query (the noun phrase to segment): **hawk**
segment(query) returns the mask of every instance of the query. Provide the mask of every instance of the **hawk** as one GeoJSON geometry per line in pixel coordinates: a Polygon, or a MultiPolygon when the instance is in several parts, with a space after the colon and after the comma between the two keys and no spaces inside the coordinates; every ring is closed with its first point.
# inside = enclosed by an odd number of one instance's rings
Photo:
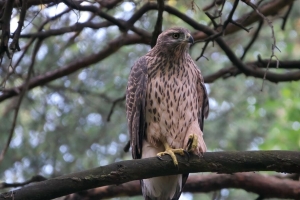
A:
{"type": "MultiPolygon", "coordinates": [[[[138,159],[157,156],[159,157],[166,154],[170,155],[176,167],[178,164],[175,154],[182,154],[189,152],[201,156],[206,151],[206,147],[203,137],[203,120],[208,116],[209,106],[207,93],[201,72],[193,61],[188,52],[190,44],[194,41],[188,30],[183,28],[176,27],[167,30],[161,33],[157,39],[157,43],[148,53],[137,60],[131,70],[129,77],[126,93],[126,108],[128,125],[133,158],[138,159]]],[[[157,177],[141,180],[141,185],[143,194],[146,200],[175,200],[179,199],[184,185],[189,174],[181,174],[179,175],[157,177]]]]}

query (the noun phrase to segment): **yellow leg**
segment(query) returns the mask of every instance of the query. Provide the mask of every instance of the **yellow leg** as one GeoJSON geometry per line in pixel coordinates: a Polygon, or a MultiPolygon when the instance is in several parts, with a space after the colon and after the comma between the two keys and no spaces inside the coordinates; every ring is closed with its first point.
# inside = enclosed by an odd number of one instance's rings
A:
{"type": "Polygon", "coordinates": [[[189,135],[188,146],[187,144],[188,148],[188,152],[193,152],[196,148],[197,150],[198,144],[198,136],[195,134],[191,134],[189,135]]]}
{"type": "Polygon", "coordinates": [[[172,149],[167,142],[163,142],[164,148],[165,146],[165,151],[163,152],[158,153],[157,156],[160,157],[164,155],[170,155],[172,159],[175,166],[178,166],[178,162],[176,157],[175,154],[184,155],[184,151],[185,153],[184,149],[172,149]]]}

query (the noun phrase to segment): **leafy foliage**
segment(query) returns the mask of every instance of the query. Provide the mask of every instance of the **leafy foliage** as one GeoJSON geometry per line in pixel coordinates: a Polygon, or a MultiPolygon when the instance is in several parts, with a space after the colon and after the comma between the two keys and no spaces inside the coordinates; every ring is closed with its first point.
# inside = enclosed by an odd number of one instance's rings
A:
{"type": "MultiPolygon", "coordinates": [[[[117,102],[110,117],[110,112],[114,101],[124,96],[129,72],[135,60],[149,50],[151,46],[141,43],[123,47],[105,59],[77,70],[70,74],[28,90],[22,103],[11,143],[8,151],[0,165],[0,181],[11,182],[23,181],[37,174],[47,177],[55,177],[59,175],[92,168],[125,159],[132,159],[130,154],[122,151],[128,140],[124,101],[117,102]]],[[[217,80],[207,85],[210,99],[210,116],[205,122],[205,140],[209,151],[274,149],[291,150],[300,150],[300,95],[298,82],[290,82],[277,84],[237,74],[221,80],[217,80]]],[[[13,54],[12,60],[4,57],[0,73],[1,80],[5,79],[8,71],[15,67],[15,71],[5,82],[4,89],[17,87],[25,81],[33,52],[33,45],[29,45],[31,41],[35,44],[41,38],[43,42],[36,56],[32,77],[42,76],[52,71],[57,70],[98,52],[107,47],[108,42],[123,34],[116,26],[97,28],[87,26],[78,30],[36,39],[33,34],[54,32],[87,23],[99,24],[105,21],[93,13],[69,9],[64,3],[32,6],[28,8],[24,27],[20,39],[21,51],[13,54]],[[58,15],[66,10],[66,14],[43,25],[45,21],[58,15]],[[42,31],[38,31],[42,25],[42,31]]],[[[280,61],[299,59],[299,34],[300,30],[299,13],[300,2],[295,0],[293,9],[287,23],[285,30],[280,29],[282,21],[275,16],[271,18],[276,32],[277,45],[282,52],[275,51],[280,61]]],[[[204,54],[209,60],[201,58],[197,63],[204,75],[209,75],[219,70],[232,65],[228,58],[219,46],[210,43],[204,54]]],[[[245,58],[246,62],[256,61],[258,56],[268,59],[271,54],[272,37],[268,26],[264,26],[259,36],[245,58]]],[[[0,103],[1,122],[0,127],[0,145],[1,149],[6,145],[18,97],[14,97],[0,103]]],[[[195,1],[166,1],[165,4],[172,6],[201,24],[208,25],[212,22],[201,9],[208,1],[200,0],[193,10],[190,3],[195,1]]],[[[243,30],[223,37],[237,56],[241,56],[254,33],[254,28],[248,33],[243,30]]],[[[127,20],[145,3],[136,1],[123,1],[112,9],[105,9],[106,13],[117,18],[127,20]]],[[[217,194],[220,199],[254,199],[254,195],[238,190],[223,190],[213,194],[185,194],[186,199],[197,198],[209,199],[217,194]]],[[[156,23],[157,11],[152,10],[144,14],[134,25],[151,33],[156,23]]],[[[166,12],[164,14],[163,29],[175,26],[185,27],[195,32],[192,27],[177,17],[166,12]]],[[[246,5],[241,3],[235,14],[234,19],[252,10],[246,5]]],[[[192,58],[198,58],[204,43],[197,43],[191,49],[192,58]]],[[[221,19],[225,20],[233,5],[231,1],[226,1],[221,19]]],[[[20,13],[15,8],[12,17],[12,33],[16,27],[20,13]]],[[[278,72],[278,69],[269,70],[278,72]]],[[[287,69],[279,69],[283,72],[287,69]]]]}

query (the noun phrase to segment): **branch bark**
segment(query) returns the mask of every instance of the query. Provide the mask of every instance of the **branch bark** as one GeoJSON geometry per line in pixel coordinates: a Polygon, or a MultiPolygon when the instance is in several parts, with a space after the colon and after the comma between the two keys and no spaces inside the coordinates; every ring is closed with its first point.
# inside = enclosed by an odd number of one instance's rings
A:
{"type": "MultiPolygon", "coordinates": [[[[219,37],[215,39],[216,42],[225,53],[234,66],[243,73],[247,76],[252,76],[258,78],[265,79],[275,83],[282,82],[291,81],[295,81],[300,79],[300,70],[296,71],[284,73],[283,74],[271,72],[267,72],[258,68],[253,68],[249,67],[243,63],[241,59],[238,58],[232,50],[221,37],[219,37]]],[[[194,19],[190,18],[184,14],[174,8],[166,6],[165,5],[166,11],[167,11],[172,14],[183,20],[185,22],[190,25],[195,29],[203,32],[208,35],[215,35],[218,33],[212,29],[197,22],[194,19]]],[[[280,3],[280,0],[275,2],[280,3]]],[[[274,5],[278,6],[278,3],[274,5]]],[[[292,3],[293,1],[289,2],[292,3]]]]}
{"type": "MultiPolygon", "coordinates": [[[[223,78],[227,78],[232,76],[236,76],[242,73],[241,72],[238,68],[234,67],[236,66],[233,66],[229,67],[225,67],[211,74],[204,76],[205,83],[212,83],[218,79],[223,78]]],[[[284,61],[280,61],[279,64],[279,69],[300,69],[300,61],[296,60],[286,60],[284,61]]],[[[257,68],[266,68],[267,64],[270,61],[266,60],[262,60],[259,56],[258,61],[252,62],[246,62],[245,65],[254,70],[257,68]]],[[[271,61],[269,67],[270,68],[276,68],[277,66],[277,61],[271,61]]],[[[300,74],[297,70],[293,71],[288,73],[293,73],[300,74]]],[[[286,76],[290,78],[292,77],[286,76]]]]}
{"type": "Polygon", "coordinates": [[[1,65],[4,54],[5,54],[5,52],[10,59],[10,53],[8,47],[9,38],[10,34],[10,23],[14,0],[10,0],[12,1],[5,1],[5,5],[3,13],[0,19],[0,26],[2,31],[0,45],[0,65],[1,65]]]}
{"type": "Polygon", "coordinates": [[[11,192],[5,193],[0,195],[0,200],[26,200],[51,199],[76,192],[106,185],[119,184],[134,180],[149,178],[159,176],[170,175],[184,173],[207,172],[228,173],[258,171],[273,171],[291,173],[300,173],[300,153],[295,151],[247,151],[243,152],[211,152],[205,153],[203,157],[192,156],[188,159],[187,157],[177,156],[180,165],[176,168],[169,156],[163,156],[161,160],[153,158],[123,161],[85,171],[59,177],[40,182],[11,192]]]}
{"type": "MultiPolygon", "coordinates": [[[[124,45],[137,44],[141,43],[146,44],[150,44],[150,39],[147,32],[138,29],[132,26],[143,14],[150,10],[157,9],[157,4],[153,3],[145,3],[140,9],[136,11],[126,23],[122,22],[122,26],[125,26],[129,29],[134,29],[137,35],[125,34],[114,40],[109,42],[107,46],[98,53],[84,57],[78,60],[56,70],[47,72],[45,74],[37,76],[31,79],[28,86],[28,89],[43,85],[61,77],[68,75],[80,69],[85,68],[104,59],[117,51],[124,45]]],[[[265,71],[257,68],[252,68],[247,66],[238,58],[236,56],[222,38],[217,38],[216,40],[219,45],[224,51],[233,64],[242,72],[246,75],[261,78],[265,75],[265,71]]],[[[199,31],[192,36],[197,40],[202,39],[209,35],[215,34],[215,31],[206,26],[200,24],[172,7],[165,5],[164,10],[169,13],[176,16],[199,31]]],[[[284,7],[293,3],[293,0],[275,0],[275,1],[260,7],[260,12],[266,16],[276,14],[284,7]]],[[[284,74],[280,74],[271,72],[267,73],[266,79],[275,83],[283,81],[291,81],[300,79],[300,71],[288,72],[284,74]]],[[[3,90],[0,96],[0,102],[1,102],[9,98],[20,94],[20,91],[24,88],[24,84],[20,86],[3,90]]],[[[238,21],[246,26],[260,19],[259,15],[254,12],[242,16],[238,21]]],[[[236,29],[236,26],[232,26],[229,24],[226,29],[227,35],[241,29],[236,29]]],[[[52,34],[50,30],[47,36],[41,33],[37,33],[36,37],[48,37],[52,34]]],[[[108,26],[112,23],[107,21],[101,25],[108,26]]],[[[57,34],[70,31],[71,30],[65,30],[58,33],[52,33],[57,34]]],[[[218,76],[214,76],[213,78],[221,76],[218,72],[218,76]]],[[[46,3],[46,2],[50,3],[50,1],[41,1],[46,3]]],[[[28,1],[29,4],[34,1],[28,1]]],[[[91,7],[82,7],[86,9],[91,7]]],[[[210,79],[209,82],[215,79],[210,79]]],[[[94,8],[93,11],[97,11],[94,8]]],[[[84,27],[78,27],[82,29],[84,27]]]]}
{"type": "MultiPolygon", "coordinates": [[[[255,173],[238,173],[234,174],[221,174],[199,175],[193,175],[189,177],[183,191],[193,193],[205,193],[228,188],[233,188],[246,190],[248,192],[252,192],[264,197],[265,198],[273,198],[296,199],[300,199],[300,182],[286,179],[282,179],[271,176],[263,175],[255,173]]],[[[82,192],[76,193],[69,195],[64,198],[66,200],[75,200],[79,199],[84,200],[94,200],[112,198],[118,196],[135,196],[142,195],[139,181],[132,181],[119,185],[112,185],[100,187],[82,192]]]]}
{"type": "MultiPolygon", "coordinates": [[[[128,35],[125,37],[121,36],[110,42],[109,42],[107,46],[97,53],[90,55],[71,63],[63,67],[56,70],[50,71],[42,75],[37,76],[31,79],[28,84],[28,89],[31,89],[37,86],[40,86],[45,84],[56,79],[72,73],[78,70],[100,61],[114,53],[118,50],[124,45],[129,45],[129,44],[146,42],[147,40],[136,35],[128,35]]],[[[11,89],[2,90],[3,94],[0,97],[0,102],[6,99],[19,94],[24,88],[25,84],[11,89]]]]}

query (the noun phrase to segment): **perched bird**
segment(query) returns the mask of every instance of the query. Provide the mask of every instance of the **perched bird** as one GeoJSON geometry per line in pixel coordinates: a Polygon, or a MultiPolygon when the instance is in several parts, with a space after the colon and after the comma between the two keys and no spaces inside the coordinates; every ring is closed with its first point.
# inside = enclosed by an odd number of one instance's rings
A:
{"type": "MultiPolygon", "coordinates": [[[[193,39],[188,30],[183,28],[171,28],[161,33],[157,39],[157,43],[148,53],[137,60],[131,70],[128,82],[126,94],[126,107],[128,124],[133,158],[138,159],[157,156],[161,156],[166,154],[170,155],[176,167],[178,163],[175,154],[184,154],[184,152],[189,152],[201,156],[206,150],[206,146],[203,137],[203,118],[208,116],[209,106],[207,93],[201,73],[190,56],[188,51],[193,39]]],[[[143,194],[146,200],[177,200],[180,196],[188,174],[181,174],[179,175],[165,176],[141,180],[141,185],[143,194]]]]}

